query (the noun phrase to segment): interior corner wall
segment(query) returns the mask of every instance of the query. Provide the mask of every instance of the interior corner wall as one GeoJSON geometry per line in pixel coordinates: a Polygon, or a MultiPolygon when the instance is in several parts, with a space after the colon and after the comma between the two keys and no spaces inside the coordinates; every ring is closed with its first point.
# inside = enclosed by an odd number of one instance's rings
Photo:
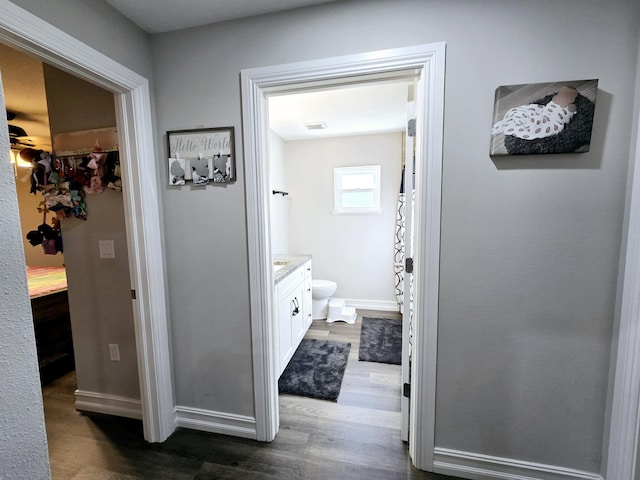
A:
{"type": "MultiPolygon", "coordinates": [[[[66,218],[61,222],[68,286],[69,306],[72,328],[78,390],[135,399],[140,399],[139,379],[137,365],[137,351],[131,294],[123,193],[106,188],[102,194],[86,194],[87,219],[66,218]],[[114,240],[115,258],[100,258],[99,240],[114,240]],[[120,360],[115,362],[110,359],[109,344],[119,344],[120,360]]],[[[45,65],[45,83],[52,138],[57,134],[116,126],[114,94],[51,66],[45,65]]],[[[78,148],[93,148],[92,143],[78,148]]]]}
{"type": "Polygon", "coordinates": [[[291,141],[286,143],[286,165],[291,201],[290,232],[291,253],[312,254],[314,277],[334,281],[338,284],[334,297],[354,300],[395,303],[394,249],[397,204],[401,178],[404,134],[398,132],[383,134],[350,136],[322,139],[291,141]],[[381,165],[381,214],[334,214],[334,182],[333,171],[335,167],[360,166],[365,165],[381,165]]]}
{"type": "MultiPolygon", "coordinates": [[[[0,241],[3,253],[0,257],[0,269],[3,273],[0,279],[0,294],[2,298],[0,305],[0,362],[2,373],[0,416],[2,423],[0,430],[0,478],[21,478],[44,479],[50,478],[43,407],[31,308],[24,266],[25,262],[15,189],[14,173],[9,161],[9,143],[6,120],[3,116],[0,120],[0,203],[3,207],[3,213],[0,217],[0,241]]],[[[0,81],[0,106],[4,107],[4,97],[0,81]]]]}
{"type": "MultiPolygon", "coordinates": [[[[441,448],[472,454],[576,469],[587,472],[600,472],[614,306],[629,151],[640,6],[632,0],[580,0],[523,2],[447,0],[352,1],[338,2],[152,36],[152,45],[159,148],[163,150],[166,130],[231,125],[241,132],[240,70],[434,42],[447,42],[436,418],[435,445],[441,448]],[[577,154],[492,158],[488,154],[495,88],[504,85],[593,78],[600,80],[590,153],[577,154]]],[[[243,173],[234,185],[201,189],[162,187],[164,211],[176,398],[191,407],[243,415],[253,413],[246,215],[243,173]]],[[[237,172],[243,172],[244,162],[241,140],[236,138],[237,172]]]]}
{"type": "MultiPolygon", "coordinates": [[[[289,196],[272,194],[270,197],[270,214],[271,248],[273,254],[291,254],[289,246],[289,222],[291,201],[289,196]]],[[[285,141],[274,132],[270,130],[269,139],[269,168],[270,184],[269,191],[275,190],[288,192],[288,184],[286,175],[285,156],[285,141]]]]}

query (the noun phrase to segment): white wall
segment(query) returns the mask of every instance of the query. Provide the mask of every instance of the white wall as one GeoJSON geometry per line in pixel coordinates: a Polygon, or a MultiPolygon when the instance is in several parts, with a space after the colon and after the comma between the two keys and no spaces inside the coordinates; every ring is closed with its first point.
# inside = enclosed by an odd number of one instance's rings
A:
{"type": "Polygon", "coordinates": [[[313,254],[313,277],[335,281],[338,286],[334,297],[390,303],[392,308],[395,298],[394,253],[396,210],[402,169],[403,133],[379,134],[312,140],[286,142],[286,168],[291,196],[290,236],[292,253],[313,254]],[[333,168],[338,166],[381,165],[381,214],[334,214],[333,168]]]}
{"type": "MultiPolygon", "coordinates": [[[[290,254],[289,242],[290,214],[291,197],[277,194],[270,197],[270,210],[271,246],[273,254],[290,254]]],[[[269,162],[270,190],[275,190],[287,192],[288,188],[285,161],[285,141],[274,132],[270,130],[269,141],[269,162]]]]}
{"type": "MultiPolygon", "coordinates": [[[[387,1],[334,2],[316,7],[152,36],[159,136],[168,130],[201,126],[241,126],[239,74],[241,69],[439,41],[447,42],[438,382],[435,445],[460,451],[600,472],[610,348],[629,150],[640,6],[630,0],[603,3],[598,0],[515,2],[507,0],[387,1]],[[591,152],[578,155],[491,159],[488,155],[494,92],[499,85],[597,77],[600,81],[591,152]]],[[[228,187],[199,189],[161,187],[165,206],[166,246],[172,323],[176,398],[181,405],[242,415],[253,415],[248,275],[243,174],[228,187]]],[[[239,173],[245,165],[240,141],[236,138],[239,173]]],[[[164,136],[157,145],[164,150],[164,136]]]]}
{"type": "MultiPolygon", "coordinates": [[[[0,370],[2,374],[0,412],[2,423],[0,430],[0,478],[18,478],[49,479],[49,468],[45,428],[32,318],[24,265],[25,261],[20,228],[13,169],[9,162],[9,143],[6,120],[2,116],[0,123],[0,203],[3,207],[3,213],[0,217],[0,240],[3,252],[0,258],[0,293],[3,299],[0,303],[0,370]]],[[[4,98],[0,82],[0,106],[4,107],[4,98]]]]}

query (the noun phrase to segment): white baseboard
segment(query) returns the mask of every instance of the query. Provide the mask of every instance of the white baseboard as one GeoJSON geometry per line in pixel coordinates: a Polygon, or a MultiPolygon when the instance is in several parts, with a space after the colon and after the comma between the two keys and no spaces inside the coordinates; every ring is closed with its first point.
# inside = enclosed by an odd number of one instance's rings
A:
{"type": "Polygon", "coordinates": [[[494,480],[498,479],[517,480],[604,480],[600,474],[555,466],[472,453],[436,447],[434,451],[434,472],[476,480],[494,480]]]}
{"type": "Polygon", "coordinates": [[[250,417],[181,406],[175,406],[176,425],[180,427],[245,438],[253,439],[257,438],[255,418],[250,417]]]}
{"type": "Polygon", "coordinates": [[[140,400],[131,398],[86,391],[75,390],[75,406],[76,410],[98,413],[137,419],[142,419],[142,409],[140,400]]]}
{"type": "Polygon", "coordinates": [[[364,299],[344,299],[346,307],[354,307],[357,309],[373,310],[386,311],[391,311],[398,312],[399,308],[397,302],[393,301],[370,300],[364,299]]]}

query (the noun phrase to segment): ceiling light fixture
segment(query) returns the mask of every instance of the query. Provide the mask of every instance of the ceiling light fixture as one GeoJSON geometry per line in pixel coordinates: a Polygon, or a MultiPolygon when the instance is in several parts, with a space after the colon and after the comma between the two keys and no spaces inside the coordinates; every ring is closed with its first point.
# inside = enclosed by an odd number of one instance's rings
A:
{"type": "Polygon", "coordinates": [[[33,166],[31,162],[24,159],[20,156],[20,151],[15,149],[11,149],[10,152],[10,159],[12,164],[19,168],[30,168],[33,166]]]}

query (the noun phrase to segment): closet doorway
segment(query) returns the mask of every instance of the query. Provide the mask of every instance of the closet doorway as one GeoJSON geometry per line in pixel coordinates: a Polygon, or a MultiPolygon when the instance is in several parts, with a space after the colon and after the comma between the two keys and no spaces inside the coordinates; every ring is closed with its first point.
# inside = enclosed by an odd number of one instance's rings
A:
{"type": "MultiPolygon", "coordinates": [[[[143,181],[147,171],[155,171],[155,157],[151,117],[149,85],[148,80],[10,2],[0,4],[0,18],[4,19],[0,31],[0,43],[31,54],[37,58],[109,91],[114,95],[118,128],[118,135],[122,172],[131,289],[135,294],[132,301],[135,327],[137,360],[141,398],[140,407],[145,440],[155,442],[164,441],[175,429],[169,350],[167,316],[164,286],[164,260],[160,243],[156,240],[161,236],[159,212],[157,208],[157,184],[143,181]],[[26,31],[23,25],[31,25],[26,31]]],[[[9,151],[3,153],[4,158],[9,159],[9,151]]],[[[25,281],[22,275],[16,282],[25,281]]]]}
{"type": "Polygon", "coordinates": [[[130,276],[113,94],[30,56],[0,44],[0,64],[10,131],[11,148],[16,184],[41,379],[43,386],[74,369],[77,382],[74,398],[76,409],[140,418],[140,391],[132,305],[128,286],[130,276]],[[99,248],[104,242],[114,246],[107,256],[99,248]],[[34,161],[38,165],[37,174],[33,169],[34,161]]]}

